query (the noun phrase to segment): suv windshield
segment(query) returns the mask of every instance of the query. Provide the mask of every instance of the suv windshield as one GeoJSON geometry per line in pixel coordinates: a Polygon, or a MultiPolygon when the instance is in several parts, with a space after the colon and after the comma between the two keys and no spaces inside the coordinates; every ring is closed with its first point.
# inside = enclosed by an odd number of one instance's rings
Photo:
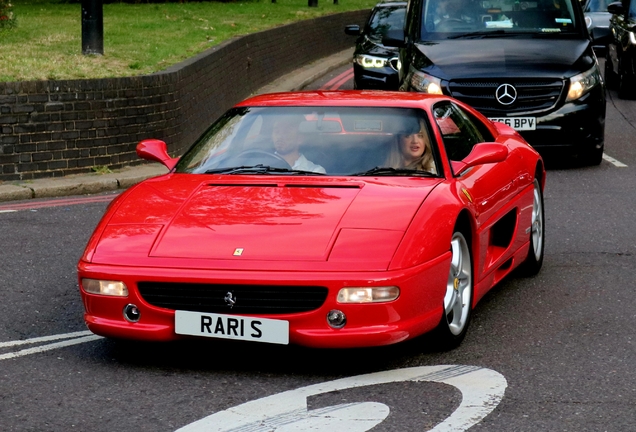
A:
{"type": "Polygon", "coordinates": [[[568,34],[577,33],[579,25],[576,18],[571,1],[579,0],[545,0],[529,1],[507,0],[431,0],[424,2],[424,6],[421,34],[423,40],[429,39],[497,37],[532,35],[568,34]]]}
{"type": "Polygon", "coordinates": [[[405,5],[396,5],[392,6],[384,6],[376,9],[369,21],[366,33],[368,34],[369,39],[377,43],[381,43],[382,39],[389,30],[403,29],[406,9],[405,5]]]}

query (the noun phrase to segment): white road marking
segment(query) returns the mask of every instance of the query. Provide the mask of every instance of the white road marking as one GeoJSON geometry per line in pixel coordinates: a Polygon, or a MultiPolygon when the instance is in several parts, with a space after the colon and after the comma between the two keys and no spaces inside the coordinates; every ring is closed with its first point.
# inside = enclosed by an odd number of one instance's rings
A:
{"type": "Polygon", "coordinates": [[[462,401],[459,407],[447,418],[430,432],[458,432],[463,431],[478,423],[501,402],[508,382],[501,374],[492,370],[473,366],[444,365],[442,366],[428,366],[400,369],[357,376],[312,385],[280,393],[236,406],[209,416],[181,428],[176,432],[274,432],[286,432],[311,430],[318,432],[330,432],[336,430],[345,430],[349,432],[360,432],[367,431],[383,421],[390,414],[387,405],[374,402],[354,403],[308,411],[307,406],[307,397],[340,390],[394,382],[410,381],[419,382],[437,382],[452,385],[462,392],[462,401]]]}
{"type": "Polygon", "coordinates": [[[627,167],[627,165],[604,153],[603,155],[603,159],[611,163],[617,167],[627,167]]]}
{"type": "Polygon", "coordinates": [[[82,331],[63,334],[32,338],[31,339],[11,341],[7,342],[0,342],[0,348],[2,348],[20,345],[39,343],[44,342],[48,342],[53,340],[66,339],[84,336],[91,335],[93,333],[87,330],[86,331],[82,331]]]}
{"type": "Polygon", "coordinates": [[[0,213],[6,213],[17,212],[17,210],[0,210],[0,213]]]}
{"type": "Polygon", "coordinates": [[[11,359],[28,355],[40,353],[51,350],[93,341],[103,338],[100,336],[94,335],[89,331],[78,332],[41,337],[29,339],[5,342],[0,343],[0,348],[45,342],[54,340],[67,339],[67,340],[25,349],[0,355],[0,360],[4,360],[11,359]]]}

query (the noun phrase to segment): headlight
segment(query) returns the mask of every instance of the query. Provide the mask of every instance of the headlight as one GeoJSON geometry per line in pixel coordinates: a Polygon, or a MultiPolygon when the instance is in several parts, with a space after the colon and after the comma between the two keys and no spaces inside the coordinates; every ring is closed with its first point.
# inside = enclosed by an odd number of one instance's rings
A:
{"type": "Polygon", "coordinates": [[[119,296],[124,297],[128,296],[128,291],[126,286],[123,282],[119,281],[98,280],[92,279],[84,278],[81,280],[83,289],[87,292],[93,294],[97,294],[111,296],[119,296]]]}
{"type": "Polygon", "coordinates": [[[566,101],[567,102],[578,99],[587,93],[600,82],[600,74],[597,65],[594,65],[591,69],[583,73],[574,76],[570,78],[570,85],[566,101]]]}
{"type": "Polygon", "coordinates": [[[387,66],[387,60],[383,58],[376,57],[367,55],[357,55],[355,58],[355,62],[361,66],[367,68],[381,68],[387,66]]]}
{"type": "Polygon", "coordinates": [[[410,81],[411,86],[417,91],[432,94],[442,94],[441,83],[440,79],[424,73],[419,71],[412,70],[412,73],[410,81]]]}
{"type": "Polygon", "coordinates": [[[636,45],[636,34],[632,32],[629,32],[629,38],[630,42],[632,45],[636,45]]]}
{"type": "Polygon", "coordinates": [[[342,288],[339,292],[337,298],[337,303],[369,303],[388,302],[397,299],[399,295],[399,288],[395,286],[391,286],[387,287],[376,287],[370,288],[358,287],[342,288]]]}

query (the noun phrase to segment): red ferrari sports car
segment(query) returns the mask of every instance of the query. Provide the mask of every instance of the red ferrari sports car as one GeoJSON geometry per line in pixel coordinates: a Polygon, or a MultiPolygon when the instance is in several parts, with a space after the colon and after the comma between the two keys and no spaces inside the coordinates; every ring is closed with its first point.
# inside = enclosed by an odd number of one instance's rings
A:
{"type": "Polygon", "coordinates": [[[473,307],[486,292],[516,268],[528,275],[536,274],[542,266],[544,247],[543,189],[546,176],[542,159],[511,127],[490,121],[469,106],[445,96],[395,92],[340,91],[267,94],[242,101],[213,124],[180,159],[170,157],[162,140],[143,140],[136,149],[141,158],[163,163],[170,171],[128,189],[112,202],[88,243],[77,269],[88,329],[105,337],[160,341],[189,337],[216,338],[318,347],[355,347],[393,344],[435,330],[444,344],[455,347],[466,334],[473,307]]]}

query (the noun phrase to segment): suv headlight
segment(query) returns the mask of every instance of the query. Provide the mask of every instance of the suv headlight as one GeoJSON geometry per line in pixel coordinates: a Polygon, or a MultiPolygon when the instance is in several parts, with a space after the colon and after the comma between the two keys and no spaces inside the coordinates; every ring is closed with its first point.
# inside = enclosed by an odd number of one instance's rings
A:
{"type": "Polygon", "coordinates": [[[361,66],[367,68],[381,68],[387,66],[387,60],[384,58],[376,57],[368,55],[355,55],[355,62],[361,66]]]}
{"type": "Polygon", "coordinates": [[[417,70],[412,70],[411,73],[410,83],[411,87],[417,91],[432,94],[443,94],[441,86],[441,81],[440,79],[417,70]]]}
{"type": "Polygon", "coordinates": [[[572,101],[580,98],[589,92],[593,88],[601,82],[600,75],[597,64],[595,64],[590,70],[574,76],[570,78],[570,85],[567,97],[566,102],[572,101]]]}

